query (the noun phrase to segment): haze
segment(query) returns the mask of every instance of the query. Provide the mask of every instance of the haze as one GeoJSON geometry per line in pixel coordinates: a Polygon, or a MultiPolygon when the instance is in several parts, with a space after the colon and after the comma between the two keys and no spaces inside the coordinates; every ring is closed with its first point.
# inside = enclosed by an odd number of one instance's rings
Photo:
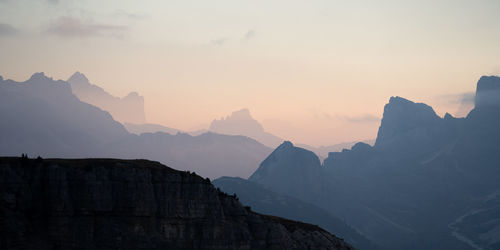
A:
{"type": "Polygon", "coordinates": [[[0,0],[0,76],[20,81],[28,79],[33,72],[43,72],[57,79],[66,79],[76,71],[83,72],[93,82],[116,96],[124,96],[133,90],[145,97],[146,121],[184,130],[207,127],[213,119],[222,117],[242,108],[248,108],[267,131],[286,139],[315,146],[375,138],[385,104],[391,96],[401,96],[433,106],[441,117],[446,112],[462,115],[467,114],[459,106],[472,107],[471,94],[480,75],[500,74],[500,15],[500,2],[496,1],[290,1],[152,1],[0,0]]]}

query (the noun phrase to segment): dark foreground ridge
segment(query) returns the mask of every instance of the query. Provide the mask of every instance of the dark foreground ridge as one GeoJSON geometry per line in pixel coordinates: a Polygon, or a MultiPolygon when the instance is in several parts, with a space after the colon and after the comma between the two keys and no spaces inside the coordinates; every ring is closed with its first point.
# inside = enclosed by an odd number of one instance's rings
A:
{"type": "Polygon", "coordinates": [[[143,160],[91,159],[72,160],[11,158],[0,158],[0,249],[354,249],[342,240],[316,226],[252,212],[248,207],[243,207],[236,197],[219,191],[209,181],[193,173],[178,171],[155,162],[143,160]]]}

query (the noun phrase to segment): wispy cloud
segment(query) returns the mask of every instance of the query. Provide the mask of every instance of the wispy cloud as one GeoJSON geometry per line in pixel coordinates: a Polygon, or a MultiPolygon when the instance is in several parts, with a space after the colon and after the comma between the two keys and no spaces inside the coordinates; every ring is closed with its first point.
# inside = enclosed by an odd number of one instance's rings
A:
{"type": "Polygon", "coordinates": [[[369,114],[353,115],[346,115],[336,114],[332,115],[325,112],[321,113],[319,113],[315,112],[314,117],[317,119],[325,119],[329,120],[342,121],[350,123],[365,123],[380,122],[381,118],[378,117],[374,115],[369,114]]]}
{"type": "Polygon", "coordinates": [[[244,41],[248,41],[252,39],[256,36],[256,31],[252,29],[250,30],[248,30],[243,37],[242,41],[243,40],[244,41]]]}
{"type": "Polygon", "coordinates": [[[379,122],[380,120],[380,118],[376,116],[368,114],[363,114],[365,115],[355,116],[339,116],[339,118],[351,123],[366,123],[379,122]]]}
{"type": "Polygon", "coordinates": [[[140,20],[145,19],[149,16],[141,14],[133,13],[124,10],[118,9],[120,10],[116,10],[112,15],[113,17],[118,18],[125,18],[133,20],[140,20]]]}
{"type": "Polygon", "coordinates": [[[71,17],[60,17],[50,24],[49,28],[47,29],[47,33],[55,35],[62,37],[71,38],[98,37],[109,37],[122,38],[127,30],[128,30],[128,26],[118,25],[114,25],[99,23],[93,23],[85,22],[79,19],[71,17]]]}
{"type": "Polygon", "coordinates": [[[218,38],[220,39],[212,40],[210,43],[213,45],[218,46],[222,46],[227,43],[228,39],[226,38],[218,38]]]}
{"type": "Polygon", "coordinates": [[[18,30],[12,26],[8,24],[4,23],[0,23],[0,37],[5,36],[10,36],[14,35],[18,33],[18,30]]]}
{"type": "Polygon", "coordinates": [[[460,104],[466,105],[467,104],[474,104],[475,94],[474,92],[465,92],[465,93],[440,95],[436,97],[440,102],[453,105],[460,104]]]}

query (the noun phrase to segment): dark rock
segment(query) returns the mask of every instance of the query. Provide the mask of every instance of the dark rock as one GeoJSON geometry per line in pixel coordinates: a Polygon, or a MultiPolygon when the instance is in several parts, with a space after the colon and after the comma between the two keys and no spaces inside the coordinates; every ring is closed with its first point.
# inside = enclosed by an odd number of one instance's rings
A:
{"type": "Polygon", "coordinates": [[[321,164],[318,157],[312,152],[302,148],[296,147],[289,141],[285,141],[270,154],[260,165],[253,175],[250,176],[249,180],[259,184],[266,188],[279,193],[291,193],[294,197],[302,199],[309,197],[316,191],[322,187],[319,187],[321,175],[321,164]]]}
{"type": "Polygon", "coordinates": [[[7,249],[354,249],[341,240],[316,226],[271,216],[260,215],[245,208],[235,198],[220,192],[204,179],[196,175],[174,170],[158,163],[144,160],[120,160],[108,159],[74,160],[51,159],[22,161],[18,158],[0,158],[0,249],[7,249]]]}

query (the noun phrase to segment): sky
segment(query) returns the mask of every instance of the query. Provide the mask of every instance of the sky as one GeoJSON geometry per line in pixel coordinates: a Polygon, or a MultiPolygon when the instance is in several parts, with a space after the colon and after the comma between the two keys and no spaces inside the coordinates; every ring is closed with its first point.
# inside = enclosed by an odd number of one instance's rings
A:
{"type": "Polygon", "coordinates": [[[462,96],[469,103],[477,81],[481,75],[500,75],[500,1],[462,1],[458,0],[428,1],[398,1],[270,0],[264,1],[214,0],[210,1],[94,0],[0,0],[0,76],[24,82],[35,72],[43,72],[56,79],[66,79],[77,70],[84,73],[91,81],[116,96],[123,96],[132,91],[137,91],[144,97],[147,122],[185,130],[206,128],[213,119],[222,117],[242,108],[248,108],[255,119],[261,122],[267,131],[294,142],[317,146],[375,138],[384,106],[392,95],[431,105],[441,117],[446,112],[457,114],[462,96]]]}

